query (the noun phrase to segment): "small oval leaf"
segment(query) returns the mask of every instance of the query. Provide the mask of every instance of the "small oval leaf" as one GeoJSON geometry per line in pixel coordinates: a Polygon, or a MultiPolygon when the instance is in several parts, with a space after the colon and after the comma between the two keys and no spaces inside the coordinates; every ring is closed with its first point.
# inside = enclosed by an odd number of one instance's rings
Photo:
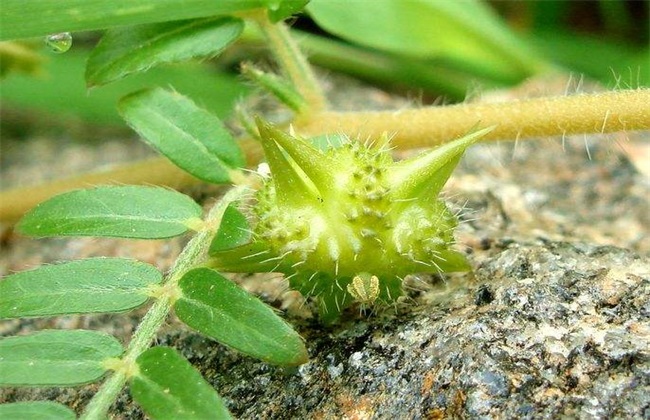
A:
{"type": "Polygon", "coordinates": [[[159,346],[148,349],[137,358],[138,374],[131,378],[130,389],[131,394],[136,402],[141,405],[145,412],[154,419],[230,419],[230,415],[222,400],[213,388],[199,373],[192,365],[172,348],[159,346]]]}
{"type": "Polygon", "coordinates": [[[179,283],[183,296],[175,303],[175,310],[178,317],[189,326],[204,334],[245,354],[255,357],[272,364],[293,366],[305,363],[308,359],[306,348],[300,336],[268,306],[213,270],[205,268],[197,268],[186,273],[179,283]]]}
{"type": "Polygon", "coordinates": [[[233,202],[227,206],[216,234],[211,244],[209,251],[210,254],[229,249],[249,243],[252,237],[252,231],[247,219],[236,207],[233,202]]]}
{"type": "Polygon", "coordinates": [[[0,281],[0,318],[13,318],[85,313],[119,312],[134,308],[148,301],[147,286],[162,282],[162,275],[154,266],[134,260],[115,258],[93,258],[84,260],[44,266],[35,269],[14,274],[6,277],[0,281]]]}
{"type": "Polygon", "coordinates": [[[35,401],[31,402],[23,402],[0,404],[0,419],[7,420],[72,420],[76,419],[76,415],[70,408],[58,403],[47,401],[35,401]]]}
{"type": "Polygon", "coordinates": [[[86,69],[86,80],[89,87],[105,84],[122,78],[130,74],[145,71],[159,64],[180,62],[196,58],[205,58],[217,55],[238,38],[244,27],[242,19],[223,18],[177,21],[108,30],[95,49],[91,52],[86,69]]]}
{"type": "Polygon", "coordinates": [[[52,236],[96,236],[153,239],[161,239],[180,235],[188,231],[188,225],[195,223],[202,213],[202,208],[189,197],[175,191],[156,187],[132,186],[103,186],[95,188],[73,191],[56,196],[40,204],[27,214],[18,224],[19,231],[28,235],[41,237],[52,236]]]}
{"type": "Polygon", "coordinates": [[[97,380],[108,370],[102,365],[106,359],[119,357],[123,352],[123,347],[115,338],[107,334],[93,331],[79,330],[45,330],[31,335],[8,337],[0,340],[0,385],[28,386],[69,385],[83,384],[97,380]]]}
{"type": "Polygon", "coordinates": [[[188,98],[178,93],[156,88],[137,92],[127,96],[121,100],[118,107],[121,115],[132,128],[149,144],[181,168],[202,180],[214,183],[226,183],[230,181],[229,170],[245,165],[244,155],[234,139],[219,119],[196,105],[188,98]]]}

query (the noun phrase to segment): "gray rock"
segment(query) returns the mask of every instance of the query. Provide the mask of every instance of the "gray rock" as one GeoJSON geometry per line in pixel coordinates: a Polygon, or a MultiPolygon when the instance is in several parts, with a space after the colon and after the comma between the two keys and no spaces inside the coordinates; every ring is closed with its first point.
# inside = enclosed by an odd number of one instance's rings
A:
{"type": "Polygon", "coordinates": [[[432,418],[455,417],[486,418],[643,418],[650,404],[650,366],[648,317],[639,313],[650,294],[650,266],[632,253],[618,248],[542,241],[528,244],[518,243],[499,249],[476,269],[473,285],[448,284],[438,287],[435,304],[403,305],[368,318],[347,319],[330,330],[315,324],[304,324],[299,327],[310,348],[311,362],[294,371],[283,371],[238,355],[186,332],[168,336],[164,342],[181,349],[198,366],[209,366],[214,375],[208,376],[238,418],[432,418]],[[475,305],[476,294],[487,287],[495,298],[482,306],[475,305]],[[612,307],[611,294],[621,297],[612,307]]]}

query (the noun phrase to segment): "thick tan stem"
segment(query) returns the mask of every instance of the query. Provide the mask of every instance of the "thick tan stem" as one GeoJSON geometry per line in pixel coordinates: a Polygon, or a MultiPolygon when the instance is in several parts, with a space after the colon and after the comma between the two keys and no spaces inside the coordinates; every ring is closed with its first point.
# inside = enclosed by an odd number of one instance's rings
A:
{"type": "Polygon", "coordinates": [[[650,89],[551,98],[543,98],[503,103],[469,104],[390,111],[368,112],[326,112],[315,115],[306,122],[295,127],[301,135],[316,135],[324,133],[342,133],[363,138],[380,136],[384,132],[394,135],[391,142],[398,148],[405,149],[421,147],[431,147],[462,136],[478,125],[482,127],[497,126],[482,140],[511,140],[583,133],[602,133],[650,129],[650,89]]]}
{"type": "MultiPolygon", "coordinates": [[[[378,136],[385,132],[394,134],[393,143],[397,148],[404,149],[434,146],[464,135],[475,126],[497,126],[483,140],[511,140],[583,133],[601,133],[650,129],[650,89],[636,90],[553,98],[544,98],[493,104],[467,104],[450,106],[375,112],[323,112],[315,115],[307,121],[296,122],[295,130],[301,135],[317,135],[329,133],[344,133],[352,137],[368,138],[378,136]]],[[[13,223],[36,204],[54,195],[73,189],[109,183],[147,184],[162,185],[179,188],[200,182],[174,166],[162,157],[133,164],[124,165],[107,172],[85,174],[32,187],[26,187],[0,192],[0,222],[13,223]]],[[[243,140],[241,144],[246,153],[248,165],[253,166],[262,159],[261,145],[252,140],[243,140]]]]}

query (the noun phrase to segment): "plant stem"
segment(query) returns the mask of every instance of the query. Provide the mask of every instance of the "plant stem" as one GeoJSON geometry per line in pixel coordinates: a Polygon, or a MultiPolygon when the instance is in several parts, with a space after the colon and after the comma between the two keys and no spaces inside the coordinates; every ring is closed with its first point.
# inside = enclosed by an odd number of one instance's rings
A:
{"type": "Polygon", "coordinates": [[[266,15],[257,18],[256,21],[278,63],[286,75],[291,81],[296,89],[304,98],[308,105],[305,114],[309,115],[313,112],[318,112],[324,110],[327,104],[325,97],[317,80],[309,64],[304,56],[291,36],[288,29],[283,22],[271,23],[266,15]]]}
{"type": "MultiPolygon", "coordinates": [[[[377,136],[384,132],[394,134],[393,143],[399,150],[420,147],[431,147],[462,136],[479,123],[483,126],[496,125],[495,129],[481,140],[511,140],[588,133],[609,133],[625,130],[629,131],[650,129],[650,88],[552,98],[541,98],[492,104],[469,104],[376,112],[324,112],[313,115],[309,120],[296,123],[295,128],[299,134],[313,136],[330,133],[343,133],[353,137],[377,136]]],[[[35,186],[18,188],[0,193],[0,222],[13,223],[36,204],[57,194],[73,189],[114,182],[164,185],[176,188],[191,185],[199,181],[184,174],[164,158],[157,158],[123,166],[110,171],[80,175],[76,177],[35,186]]],[[[246,155],[249,168],[257,164],[263,157],[260,144],[254,140],[244,139],[240,143],[246,155]]]]}
{"type": "MultiPolygon", "coordinates": [[[[152,306],[144,317],[127,348],[122,359],[127,364],[134,363],[139,355],[143,353],[152,343],[168,315],[174,303],[169,293],[160,297],[152,306]]],[[[210,241],[214,233],[210,228],[196,234],[185,247],[177,259],[174,265],[166,277],[165,286],[172,286],[167,289],[172,290],[185,273],[202,262],[209,247],[210,241]]],[[[107,413],[128,380],[127,374],[123,371],[116,371],[103,383],[98,392],[94,395],[80,419],[85,420],[100,420],[105,418],[107,413]]],[[[244,185],[232,188],[212,207],[205,220],[207,226],[218,226],[228,204],[242,197],[245,193],[248,187],[244,185]]]]}
{"type": "Polygon", "coordinates": [[[309,121],[295,124],[296,131],[303,135],[313,136],[327,133],[340,132],[364,138],[376,138],[386,132],[393,135],[391,143],[398,148],[403,149],[435,146],[462,136],[476,126],[497,126],[480,141],[513,140],[585,133],[604,133],[650,129],[650,88],[551,98],[542,98],[502,103],[483,103],[374,112],[325,112],[312,116],[309,121]]]}

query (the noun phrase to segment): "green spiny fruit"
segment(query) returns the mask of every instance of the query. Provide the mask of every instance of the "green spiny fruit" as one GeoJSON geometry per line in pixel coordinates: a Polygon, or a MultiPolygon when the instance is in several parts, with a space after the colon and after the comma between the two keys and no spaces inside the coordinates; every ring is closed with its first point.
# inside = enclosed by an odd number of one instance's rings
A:
{"type": "Polygon", "coordinates": [[[253,235],[249,243],[234,248],[212,250],[212,264],[223,271],[240,272],[274,271],[285,273],[291,286],[306,296],[315,296],[318,300],[322,319],[327,322],[335,319],[343,309],[356,302],[366,306],[378,302],[392,302],[402,294],[402,280],[408,274],[424,272],[438,273],[470,270],[464,255],[450,249],[457,220],[438,196],[466,148],[489,130],[481,130],[408,160],[394,162],[387,146],[387,137],[370,145],[351,141],[320,150],[303,139],[293,137],[262,121],[257,122],[271,176],[257,193],[257,202],[251,214],[253,235]]]}

